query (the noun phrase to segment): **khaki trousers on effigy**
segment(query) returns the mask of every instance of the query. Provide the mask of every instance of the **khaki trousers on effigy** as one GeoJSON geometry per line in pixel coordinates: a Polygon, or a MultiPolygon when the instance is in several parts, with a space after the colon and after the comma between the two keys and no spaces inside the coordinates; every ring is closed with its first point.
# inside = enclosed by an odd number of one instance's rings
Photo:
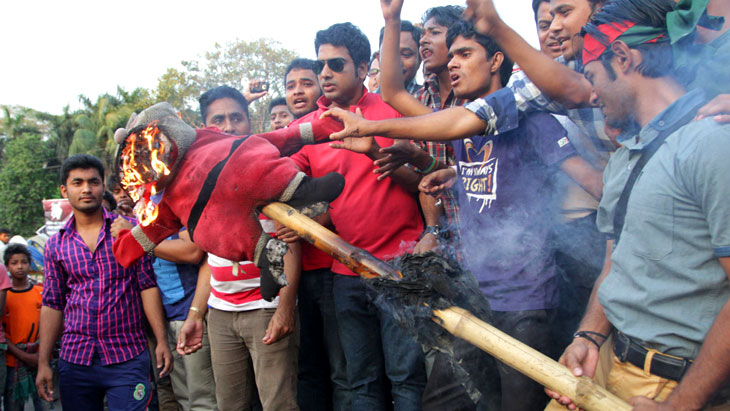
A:
{"type": "Polygon", "coordinates": [[[248,311],[230,312],[211,308],[208,315],[208,333],[211,349],[211,356],[216,387],[217,408],[222,411],[247,409],[250,405],[254,379],[264,411],[275,411],[298,410],[297,401],[297,387],[299,327],[297,318],[294,332],[269,345],[265,345],[262,340],[275,309],[269,308],[248,311]]]}
{"type": "MultiPolygon", "coordinates": [[[[599,362],[593,379],[599,385],[626,401],[635,396],[643,396],[660,402],[665,400],[678,384],[676,381],[666,379],[650,374],[628,362],[622,363],[613,352],[613,334],[601,347],[599,354],[599,362]]],[[[565,410],[566,408],[553,399],[544,410],[549,411],[565,410]]],[[[714,411],[730,410],[730,402],[721,405],[704,408],[714,411]]]]}

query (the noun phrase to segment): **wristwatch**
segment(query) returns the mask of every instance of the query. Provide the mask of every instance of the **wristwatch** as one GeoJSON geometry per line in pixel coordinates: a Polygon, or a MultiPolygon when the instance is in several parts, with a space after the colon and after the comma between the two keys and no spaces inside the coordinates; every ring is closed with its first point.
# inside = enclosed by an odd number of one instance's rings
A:
{"type": "Polygon", "coordinates": [[[431,234],[438,238],[440,231],[440,227],[437,225],[428,225],[424,230],[423,235],[430,234],[431,234]]]}

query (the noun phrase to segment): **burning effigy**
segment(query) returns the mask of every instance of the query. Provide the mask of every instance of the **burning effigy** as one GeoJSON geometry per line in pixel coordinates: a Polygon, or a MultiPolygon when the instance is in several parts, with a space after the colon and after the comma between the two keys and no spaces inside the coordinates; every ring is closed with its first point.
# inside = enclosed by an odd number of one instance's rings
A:
{"type": "Polygon", "coordinates": [[[343,127],[338,121],[326,119],[258,135],[232,136],[212,127],[195,130],[180,119],[170,103],[158,103],[132,117],[126,129],[116,130],[115,139],[119,145],[116,166],[122,185],[136,202],[135,211],[139,224],[130,230],[122,230],[113,246],[115,257],[125,267],[132,264],[169,236],[186,226],[192,240],[205,251],[233,261],[251,260],[261,269],[261,293],[268,301],[275,297],[280,287],[286,284],[283,274],[283,256],[288,249],[285,243],[262,232],[256,209],[274,201],[281,201],[296,207],[335,200],[344,186],[344,177],[334,172],[319,178],[312,178],[299,171],[294,162],[286,156],[298,150],[302,145],[326,141],[331,133],[343,127]]]}

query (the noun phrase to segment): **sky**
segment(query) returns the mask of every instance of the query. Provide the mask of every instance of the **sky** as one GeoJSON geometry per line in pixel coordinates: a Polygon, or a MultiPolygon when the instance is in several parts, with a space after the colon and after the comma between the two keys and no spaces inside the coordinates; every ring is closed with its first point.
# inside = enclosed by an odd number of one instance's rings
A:
{"type": "MultiPolygon", "coordinates": [[[[208,0],[196,3],[177,0],[128,0],[121,2],[106,2],[95,0],[50,1],[46,0],[5,1],[0,30],[0,42],[3,58],[0,64],[0,105],[19,105],[59,115],[67,104],[73,109],[80,107],[78,96],[82,94],[94,99],[102,93],[115,94],[118,85],[128,91],[138,87],[155,88],[159,78],[169,67],[182,69],[181,60],[198,60],[217,43],[224,44],[240,39],[249,41],[264,37],[273,39],[304,57],[314,58],[314,38],[317,31],[336,23],[349,21],[361,28],[375,50],[383,21],[378,0],[250,0],[242,1],[208,0]]],[[[503,19],[535,47],[537,43],[530,0],[494,0],[498,10],[503,19]]],[[[406,0],[401,17],[417,23],[422,14],[428,7],[452,4],[464,5],[463,1],[425,0],[406,0]]]]}

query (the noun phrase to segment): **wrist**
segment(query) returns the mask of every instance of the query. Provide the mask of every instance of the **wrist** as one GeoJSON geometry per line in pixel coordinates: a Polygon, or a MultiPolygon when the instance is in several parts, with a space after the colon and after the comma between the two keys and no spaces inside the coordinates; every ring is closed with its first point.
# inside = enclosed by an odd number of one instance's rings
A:
{"type": "Polygon", "coordinates": [[[429,156],[430,159],[429,164],[426,168],[422,168],[420,167],[414,170],[420,174],[424,175],[429,173],[433,171],[436,167],[438,163],[438,161],[434,156],[430,155],[429,156]]]}
{"type": "Polygon", "coordinates": [[[201,309],[197,307],[193,306],[190,306],[188,314],[188,318],[192,318],[192,319],[201,321],[204,319],[205,315],[205,309],[201,309]]]}
{"type": "Polygon", "coordinates": [[[578,339],[583,341],[588,342],[596,346],[599,351],[603,343],[607,340],[608,336],[597,332],[586,330],[580,330],[573,334],[574,340],[578,339]]]}

